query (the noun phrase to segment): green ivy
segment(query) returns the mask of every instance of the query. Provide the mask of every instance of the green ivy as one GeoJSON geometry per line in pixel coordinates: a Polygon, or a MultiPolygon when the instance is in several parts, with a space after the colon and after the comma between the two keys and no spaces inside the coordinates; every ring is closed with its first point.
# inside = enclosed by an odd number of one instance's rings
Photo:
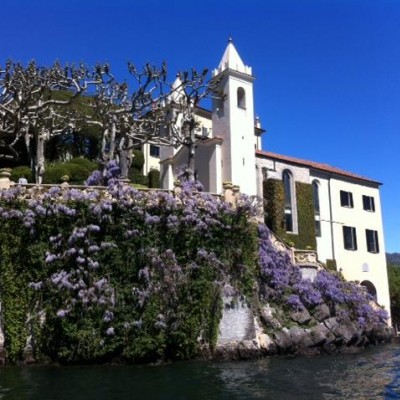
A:
{"type": "Polygon", "coordinates": [[[27,322],[29,300],[28,289],[26,282],[26,274],[20,268],[18,261],[21,245],[17,237],[6,236],[0,233],[0,250],[1,254],[0,263],[0,287],[2,310],[2,325],[5,332],[5,346],[7,350],[7,359],[12,362],[21,359],[28,335],[27,322]]]}
{"type": "MultiPolygon", "coordinates": [[[[194,357],[202,348],[213,349],[217,341],[219,324],[222,314],[222,304],[220,283],[226,279],[248,298],[253,298],[257,278],[256,261],[258,251],[257,227],[247,219],[246,213],[232,212],[219,217],[219,223],[208,227],[207,235],[190,224],[180,224],[175,232],[166,225],[169,216],[183,217],[181,208],[172,209],[162,203],[152,210],[144,204],[142,209],[160,217],[158,225],[146,224],[142,212],[135,213],[115,204],[104,222],[94,221],[91,211],[92,203],[70,200],[65,204],[75,209],[76,216],[52,213],[53,200],[42,205],[48,211],[35,218],[34,235],[18,219],[6,219],[0,226],[0,299],[2,306],[2,320],[9,363],[22,360],[27,338],[32,335],[35,359],[48,359],[63,363],[80,363],[109,361],[115,357],[121,357],[128,362],[152,362],[165,359],[186,359],[194,357]],[[106,277],[115,291],[115,304],[112,309],[114,316],[112,323],[115,334],[105,334],[110,325],[104,321],[105,306],[75,307],[65,318],[56,315],[70,295],[49,284],[37,291],[30,288],[30,282],[45,282],[55,273],[75,267],[62,260],[45,263],[46,252],[52,251],[50,237],[61,235],[67,238],[74,229],[97,223],[101,230],[91,234],[97,243],[107,242],[116,244],[98,254],[98,260],[101,266],[101,274],[106,277]],[[148,266],[153,270],[151,284],[159,287],[144,304],[139,304],[133,293],[133,288],[147,289],[146,283],[139,278],[139,271],[148,266]],[[173,252],[178,267],[183,269],[182,282],[175,283],[174,268],[151,267],[153,248],[157,256],[163,257],[168,250],[173,252]],[[168,325],[164,328],[155,324],[160,315],[168,317],[168,325]],[[124,232],[135,227],[141,233],[127,238],[124,232]],[[209,258],[197,257],[200,247],[209,254],[209,258]],[[177,290],[171,297],[168,288],[172,280],[177,290]],[[40,322],[40,312],[45,312],[46,318],[40,322]]],[[[11,208],[24,211],[25,203],[14,200],[11,208]]],[[[89,279],[96,279],[96,271],[91,271],[89,279]]],[[[204,220],[209,216],[204,211],[204,220]]],[[[6,202],[2,207],[10,207],[6,202]]]]}
{"type": "Polygon", "coordinates": [[[263,183],[265,204],[265,220],[266,224],[273,232],[287,243],[299,249],[316,249],[316,242],[314,212],[312,186],[306,183],[296,182],[297,218],[298,216],[298,234],[293,234],[285,231],[284,226],[284,189],[282,180],[269,179],[263,183]]]}
{"type": "Polygon", "coordinates": [[[335,272],[337,271],[337,264],[335,259],[327,259],[326,261],[326,265],[327,269],[335,272]]]}

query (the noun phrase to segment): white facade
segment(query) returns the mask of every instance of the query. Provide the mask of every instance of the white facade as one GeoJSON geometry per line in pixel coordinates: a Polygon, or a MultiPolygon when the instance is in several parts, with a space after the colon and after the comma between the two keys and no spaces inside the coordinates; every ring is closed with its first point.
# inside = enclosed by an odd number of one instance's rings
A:
{"type": "MultiPolygon", "coordinates": [[[[341,272],[346,280],[356,281],[367,287],[371,294],[376,294],[377,301],[390,313],[390,303],[386,264],[386,258],[379,188],[381,184],[371,180],[327,165],[285,156],[269,152],[257,151],[257,169],[260,175],[258,179],[258,192],[262,196],[262,180],[267,179],[282,180],[284,171],[289,171],[294,182],[308,183],[317,187],[319,210],[315,212],[315,218],[319,223],[319,228],[316,235],[318,259],[325,264],[328,260],[335,260],[337,269],[341,272]]],[[[293,228],[290,234],[297,234],[298,229],[296,195],[294,186],[293,189],[293,228]]]]}
{"type": "Polygon", "coordinates": [[[379,189],[379,185],[368,184],[331,178],[330,183],[332,218],[332,243],[333,255],[336,260],[338,269],[343,271],[344,277],[348,280],[356,280],[360,282],[371,282],[377,290],[377,299],[378,303],[386,305],[387,310],[390,311],[390,304],[386,265],[386,258],[379,189]],[[344,241],[344,229],[354,228],[356,243],[353,249],[346,248],[344,241]],[[351,194],[353,201],[352,207],[341,205],[341,191],[351,194]],[[373,200],[374,210],[364,210],[363,195],[373,200]],[[367,231],[372,232],[372,237],[367,238],[367,231]]]}

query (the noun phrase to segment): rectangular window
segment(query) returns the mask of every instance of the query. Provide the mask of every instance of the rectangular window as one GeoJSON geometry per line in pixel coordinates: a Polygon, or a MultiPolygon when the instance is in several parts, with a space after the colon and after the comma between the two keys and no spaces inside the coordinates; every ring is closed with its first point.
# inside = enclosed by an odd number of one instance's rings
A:
{"type": "Polygon", "coordinates": [[[156,157],[160,157],[160,148],[159,146],[151,145],[150,146],[150,156],[156,157]]]}
{"type": "Polygon", "coordinates": [[[340,194],[341,206],[346,207],[352,208],[354,207],[353,202],[353,197],[351,192],[343,191],[341,189],[340,194]]]}
{"type": "Polygon", "coordinates": [[[364,195],[362,196],[363,200],[363,209],[367,211],[375,212],[375,210],[374,197],[364,195]]]}
{"type": "Polygon", "coordinates": [[[317,237],[321,237],[321,224],[320,220],[317,220],[316,218],[315,223],[315,233],[317,237]]]}
{"type": "Polygon", "coordinates": [[[367,248],[368,252],[375,253],[379,253],[379,247],[378,236],[378,232],[374,230],[368,230],[367,228],[366,233],[366,238],[367,248]]]}
{"type": "Polygon", "coordinates": [[[353,250],[353,251],[357,250],[356,228],[352,227],[344,226],[343,227],[343,228],[344,248],[348,250],[353,250]]]}

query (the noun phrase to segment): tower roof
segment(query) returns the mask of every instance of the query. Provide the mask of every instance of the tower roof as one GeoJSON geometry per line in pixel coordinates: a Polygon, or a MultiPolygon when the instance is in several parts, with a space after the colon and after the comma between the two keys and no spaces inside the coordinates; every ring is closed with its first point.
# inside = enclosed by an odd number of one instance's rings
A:
{"type": "Polygon", "coordinates": [[[252,71],[251,67],[245,65],[242,60],[235,47],[231,38],[229,38],[228,44],[220,62],[218,68],[213,71],[214,76],[222,72],[227,69],[231,69],[248,75],[252,75],[252,71]]]}
{"type": "Polygon", "coordinates": [[[169,100],[176,103],[179,103],[183,96],[183,92],[182,81],[179,74],[178,74],[175,80],[172,85],[172,92],[169,96],[169,100]]]}

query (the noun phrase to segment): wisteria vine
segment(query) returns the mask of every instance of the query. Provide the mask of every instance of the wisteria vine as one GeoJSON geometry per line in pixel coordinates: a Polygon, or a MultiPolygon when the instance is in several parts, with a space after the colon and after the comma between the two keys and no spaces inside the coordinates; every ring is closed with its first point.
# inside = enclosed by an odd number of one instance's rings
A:
{"type": "Polygon", "coordinates": [[[215,343],[222,308],[221,291],[224,287],[233,287],[250,298],[258,286],[263,301],[279,304],[289,310],[311,309],[323,303],[327,304],[339,318],[356,320],[362,326],[381,323],[386,316],[384,311],[373,308],[366,293],[358,286],[326,271],[320,271],[314,282],[302,279],[299,268],[292,264],[287,254],[276,250],[272,244],[268,228],[262,224],[256,227],[253,221],[258,205],[254,198],[240,196],[235,206],[209,194],[199,192],[199,186],[182,184],[183,190],[176,195],[160,191],[141,192],[117,180],[118,172],[115,165],[110,164],[104,173],[95,172],[87,183],[108,183],[108,187],[101,190],[89,186],[84,190],[53,187],[47,191],[17,187],[0,191],[0,232],[2,256],[0,263],[0,298],[6,311],[1,321],[14,358],[21,357],[25,345],[23,337],[17,341],[14,332],[22,326],[33,335],[37,353],[47,355],[56,360],[68,362],[101,360],[121,356],[130,361],[159,359],[165,357],[186,358],[193,356],[201,346],[211,346],[215,343]],[[11,301],[19,289],[23,294],[18,304],[11,301]],[[7,286],[1,282],[12,282],[18,276],[18,286],[7,286]]]}

